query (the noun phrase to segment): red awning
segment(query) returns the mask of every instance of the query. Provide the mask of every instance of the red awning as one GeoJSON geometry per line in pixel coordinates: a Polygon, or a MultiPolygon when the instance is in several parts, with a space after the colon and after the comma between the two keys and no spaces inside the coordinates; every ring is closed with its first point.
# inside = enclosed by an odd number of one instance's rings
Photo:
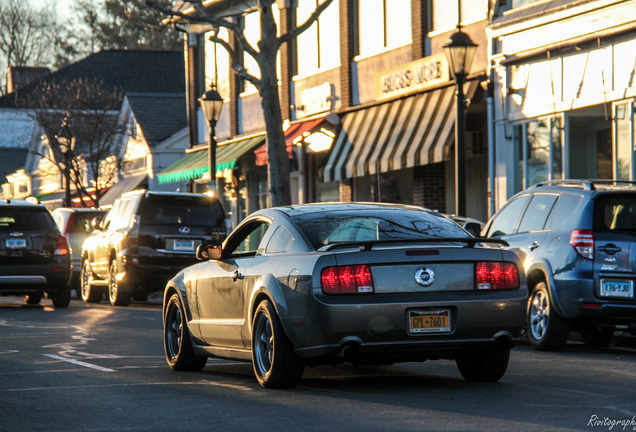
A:
{"type": "MultiPolygon", "coordinates": [[[[327,117],[321,117],[321,118],[293,124],[285,131],[285,141],[289,158],[292,159],[293,155],[293,151],[294,141],[305,133],[310,131],[324,122],[327,117]]],[[[263,166],[267,164],[267,142],[254,151],[256,156],[256,166],[263,166]]]]}

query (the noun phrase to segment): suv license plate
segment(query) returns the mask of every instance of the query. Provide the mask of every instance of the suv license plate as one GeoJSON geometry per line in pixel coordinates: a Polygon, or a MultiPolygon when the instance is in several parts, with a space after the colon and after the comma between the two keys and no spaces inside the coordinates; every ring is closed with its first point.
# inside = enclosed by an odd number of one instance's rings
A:
{"type": "Polygon", "coordinates": [[[634,292],[633,281],[604,280],[601,280],[600,295],[603,297],[623,297],[630,298],[634,296],[634,292]]]}
{"type": "Polygon", "coordinates": [[[450,311],[446,309],[442,310],[424,311],[409,311],[409,324],[411,333],[441,333],[450,332],[450,311]]]}
{"type": "Polygon", "coordinates": [[[178,251],[194,251],[194,241],[192,240],[175,240],[173,244],[173,250],[178,251]]]}
{"type": "Polygon", "coordinates": [[[6,248],[9,249],[19,249],[26,248],[26,239],[6,239],[6,248]]]}

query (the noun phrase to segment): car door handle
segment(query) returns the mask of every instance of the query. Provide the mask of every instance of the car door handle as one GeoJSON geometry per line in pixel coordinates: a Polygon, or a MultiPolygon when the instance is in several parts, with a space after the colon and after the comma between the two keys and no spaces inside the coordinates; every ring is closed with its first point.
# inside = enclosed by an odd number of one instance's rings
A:
{"type": "Polygon", "coordinates": [[[538,241],[537,243],[536,241],[534,242],[527,248],[531,250],[529,251],[532,251],[537,248],[539,247],[538,241]]]}
{"type": "Polygon", "coordinates": [[[232,278],[234,282],[236,282],[238,281],[236,280],[243,279],[243,275],[238,271],[240,270],[235,270],[232,275],[232,278]]]}
{"type": "Polygon", "coordinates": [[[610,243],[603,246],[598,247],[598,251],[599,250],[608,254],[611,255],[622,251],[622,249],[614,244],[610,243]]]}

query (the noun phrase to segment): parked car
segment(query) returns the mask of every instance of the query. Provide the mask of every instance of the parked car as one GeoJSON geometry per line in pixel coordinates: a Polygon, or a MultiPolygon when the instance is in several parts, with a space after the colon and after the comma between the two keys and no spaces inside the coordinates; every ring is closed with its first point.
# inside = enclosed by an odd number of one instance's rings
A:
{"type": "Polygon", "coordinates": [[[482,222],[476,219],[468,217],[460,216],[452,214],[453,215],[445,215],[463,228],[473,236],[478,237],[485,224],[482,222]]]}
{"type": "Polygon", "coordinates": [[[93,221],[96,218],[101,218],[106,212],[106,210],[93,208],[58,208],[51,212],[52,216],[60,231],[66,236],[69,241],[72,253],[72,274],[71,285],[76,291],[78,298],[81,298],[79,278],[81,266],[81,258],[82,244],[89,234],[94,230],[93,221]]]}
{"type": "Polygon", "coordinates": [[[585,180],[565,180],[540,183],[512,197],[489,221],[483,232],[486,237],[504,239],[523,262],[531,294],[527,311],[527,326],[530,343],[537,350],[558,351],[566,344],[570,330],[580,331],[585,342],[597,346],[608,346],[617,327],[636,332],[636,298],[633,293],[636,273],[636,183],[617,181],[585,180]]]}
{"type": "Polygon", "coordinates": [[[168,280],[180,270],[196,262],[196,250],[199,245],[217,235],[227,233],[225,212],[219,200],[204,194],[160,192],[140,190],[124,194],[114,202],[112,207],[84,242],[81,255],[82,261],[80,280],[82,299],[87,302],[99,302],[106,289],[111,305],[128,305],[132,297],[137,300],[144,300],[149,292],[162,290],[168,280]]]}
{"type": "Polygon", "coordinates": [[[27,304],[39,304],[43,296],[51,299],[55,307],[67,307],[70,302],[70,288],[69,281],[71,270],[71,260],[68,239],[60,233],[47,208],[42,204],[19,200],[6,199],[0,201],[0,295],[24,295],[27,304]]]}
{"type": "MultiPolygon", "coordinates": [[[[326,204],[322,203],[259,210],[248,217],[225,239],[219,260],[205,260],[180,272],[167,284],[163,300],[164,346],[168,364],[175,370],[201,370],[210,356],[252,361],[257,381],[264,387],[293,387],[302,376],[304,367],[327,363],[388,363],[437,359],[455,359],[462,375],[469,381],[497,381],[505,374],[511,349],[517,341],[522,330],[528,293],[520,262],[514,253],[500,248],[485,247],[450,220],[432,211],[417,207],[385,204],[326,204]]],[[[204,244],[197,253],[202,260],[209,246],[204,244]]]]}

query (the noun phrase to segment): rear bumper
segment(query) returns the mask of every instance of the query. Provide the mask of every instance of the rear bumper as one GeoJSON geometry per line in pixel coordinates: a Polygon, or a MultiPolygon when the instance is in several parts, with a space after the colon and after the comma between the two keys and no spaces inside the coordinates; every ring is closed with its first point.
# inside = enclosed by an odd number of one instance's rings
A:
{"type": "Polygon", "coordinates": [[[120,289],[125,292],[147,292],[160,291],[164,290],[168,281],[184,268],[198,262],[196,258],[188,259],[181,257],[177,257],[158,260],[147,259],[143,257],[123,264],[124,274],[121,280],[120,289]]]}
{"type": "Polygon", "coordinates": [[[17,295],[38,292],[53,292],[63,288],[68,284],[71,272],[69,262],[61,264],[59,263],[31,265],[14,265],[9,268],[4,266],[0,267],[0,294],[13,295],[17,295]]]}
{"type": "Polygon", "coordinates": [[[476,351],[512,348],[516,343],[523,329],[528,292],[525,289],[505,294],[506,298],[497,293],[446,293],[424,299],[419,295],[394,295],[373,302],[373,296],[368,296],[366,304],[327,303],[318,301],[316,312],[304,322],[297,318],[285,319],[283,324],[299,356],[307,361],[325,362],[326,358],[366,362],[389,362],[418,361],[430,359],[453,359],[476,351]],[[450,311],[450,332],[415,334],[409,331],[409,310],[430,311],[442,309],[450,311]]]}

